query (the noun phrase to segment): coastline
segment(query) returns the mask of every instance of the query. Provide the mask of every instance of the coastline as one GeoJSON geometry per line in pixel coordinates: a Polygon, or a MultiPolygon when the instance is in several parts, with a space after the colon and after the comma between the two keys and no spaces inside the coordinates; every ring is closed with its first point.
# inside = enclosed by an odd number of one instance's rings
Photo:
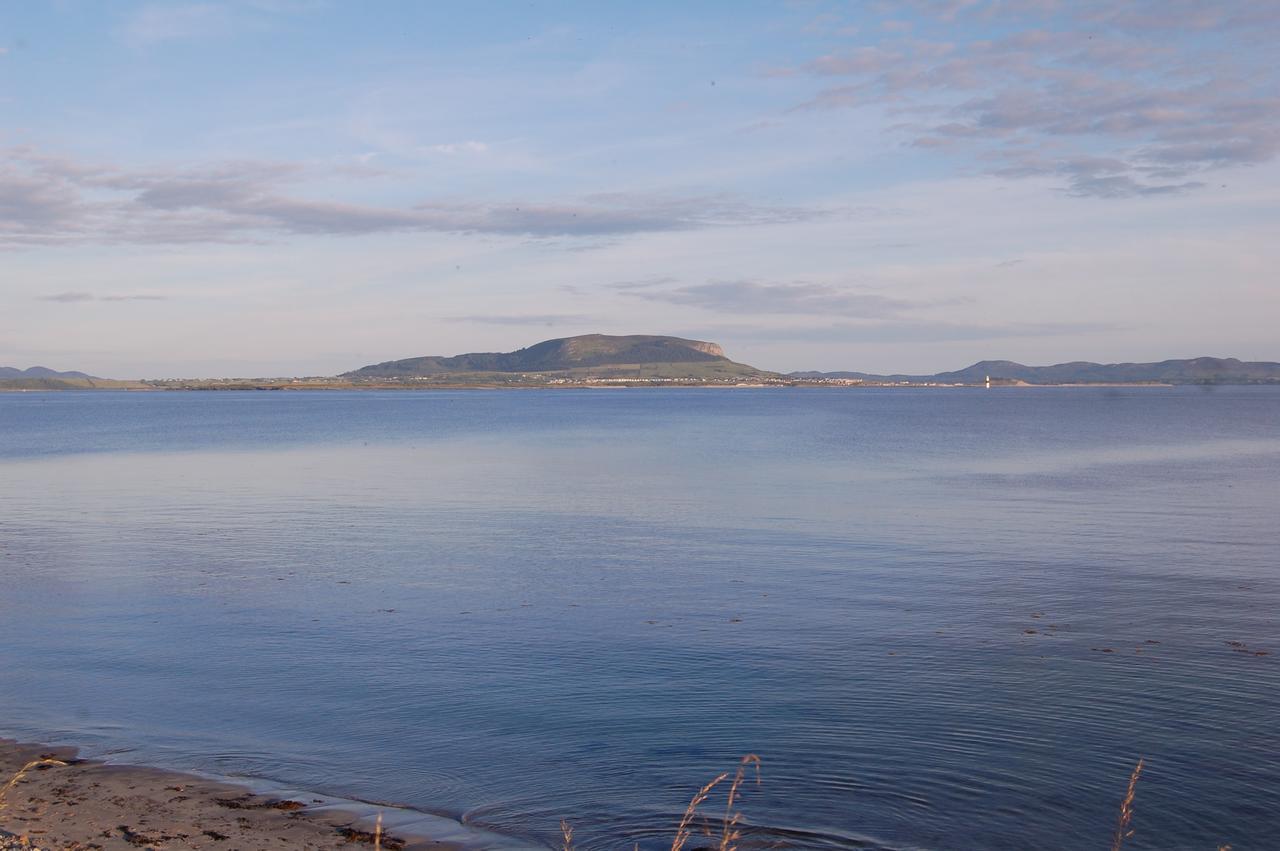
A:
{"type": "Polygon", "coordinates": [[[558,383],[423,383],[301,384],[281,382],[188,384],[179,386],[63,387],[7,387],[0,383],[0,394],[95,393],[105,392],[156,393],[283,392],[287,393],[360,392],[389,391],[404,392],[521,390],[525,391],[685,389],[834,389],[855,391],[893,389],[950,390],[1037,389],[1165,389],[1187,386],[1207,388],[1232,387],[1280,386],[1277,382],[1214,382],[1201,384],[1158,382],[1097,382],[1034,384],[1024,382],[993,384],[989,388],[980,383],[921,383],[909,382],[885,383],[811,380],[797,380],[785,382],[659,382],[639,381],[621,382],[604,379],[596,382],[558,383]]]}
{"type": "Polygon", "coordinates": [[[311,851],[373,849],[376,820],[382,815],[381,847],[390,851],[460,851],[464,849],[529,847],[513,839],[471,828],[441,816],[312,793],[252,779],[215,779],[177,771],[79,758],[76,747],[44,745],[0,738],[0,790],[31,761],[51,759],[65,764],[45,763],[32,768],[0,798],[0,849],[30,847],[52,851],[95,849],[114,851],[143,848],[186,849],[218,849],[222,851],[255,848],[304,849],[311,851]]]}

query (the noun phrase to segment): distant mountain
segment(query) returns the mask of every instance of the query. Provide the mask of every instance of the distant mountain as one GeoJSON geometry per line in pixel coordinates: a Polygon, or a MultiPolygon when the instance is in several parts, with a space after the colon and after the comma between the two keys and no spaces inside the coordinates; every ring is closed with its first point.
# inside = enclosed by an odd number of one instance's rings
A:
{"type": "Polygon", "coordinates": [[[85,373],[76,371],[69,371],[61,372],[41,366],[36,366],[25,369],[20,369],[12,367],[0,367],[0,379],[37,378],[61,378],[90,379],[94,377],[85,373]]]}
{"type": "Polygon", "coordinates": [[[145,385],[136,381],[123,381],[98,378],[79,371],[58,371],[43,367],[38,366],[25,369],[19,369],[11,367],[0,367],[0,391],[97,390],[143,389],[145,385]]]}
{"type": "Polygon", "coordinates": [[[618,375],[633,373],[640,377],[709,377],[762,376],[768,374],[749,366],[730,361],[718,344],[666,336],[642,335],[614,336],[594,334],[548,340],[513,352],[499,353],[471,353],[452,356],[425,356],[385,362],[364,367],[344,374],[344,378],[406,378],[484,373],[550,373],[618,375]]]}
{"type": "Polygon", "coordinates": [[[793,378],[841,378],[871,381],[897,381],[980,384],[989,376],[994,380],[1012,380],[1035,384],[1111,383],[1232,384],[1280,383],[1280,362],[1247,362],[1232,358],[1201,357],[1192,359],[1168,360],[1151,363],[1127,363],[1105,364],[1081,361],[1045,366],[1028,366],[1010,361],[982,361],[960,370],[929,375],[878,375],[854,372],[812,372],[790,373],[793,378]]]}

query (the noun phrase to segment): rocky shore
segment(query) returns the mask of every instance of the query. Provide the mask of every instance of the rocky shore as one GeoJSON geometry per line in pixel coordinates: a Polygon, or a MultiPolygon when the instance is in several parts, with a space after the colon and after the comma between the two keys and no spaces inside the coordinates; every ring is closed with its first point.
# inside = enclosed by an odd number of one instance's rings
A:
{"type": "MultiPolygon", "coordinates": [[[[367,815],[342,810],[321,799],[298,796],[280,798],[256,794],[242,787],[174,772],[77,759],[74,749],[46,747],[0,739],[0,851],[136,851],[140,849],[210,849],[214,851],[254,851],[258,849],[304,849],[308,851],[357,851],[375,846],[375,829],[367,815]],[[48,759],[30,768],[6,790],[6,786],[27,764],[48,759]]],[[[383,832],[376,841],[383,849],[414,851],[454,847],[412,837],[383,832]]]]}
{"type": "Polygon", "coordinates": [[[0,851],[44,851],[46,850],[30,843],[29,839],[2,831],[0,831],[0,851]]]}

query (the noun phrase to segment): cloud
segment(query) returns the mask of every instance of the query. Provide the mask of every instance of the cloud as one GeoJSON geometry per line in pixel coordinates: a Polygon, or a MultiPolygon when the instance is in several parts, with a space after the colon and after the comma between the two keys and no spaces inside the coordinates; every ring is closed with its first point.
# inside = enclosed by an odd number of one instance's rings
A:
{"type": "Polygon", "coordinates": [[[1121,4],[1092,0],[1064,4],[1031,0],[974,0],[970,3],[915,0],[912,4],[929,26],[828,52],[795,69],[824,84],[798,111],[874,107],[900,119],[892,128],[915,147],[955,156],[974,155],[986,170],[1008,176],[1058,176],[1071,194],[1104,198],[1166,194],[1193,190],[1203,184],[1194,176],[1208,170],[1258,164],[1280,157],[1280,71],[1269,55],[1280,33],[1280,5],[1231,0],[1210,4],[1188,0],[1139,0],[1121,4]],[[1081,159],[1108,160],[1109,166],[1080,170],[1081,159]]]}
{"type": "Polygon", "coordinates": [[[651,277],[635,280],[615,282],[604,285],[609,289],[627,292],[637,290],[650,289],[677,282],[675,277],[667,276],[651,276],[651,277]]]}
{"type": "Polygon", "coordinates": [[[488,152],[490,145],[479,141],[463,141],[465,142],[449,143],[426,146],[421,149],[425,152],[452,156],[462,154],[482,154],[488,152]]]}
{"type": "Polygon", "coordinates": [[[48,179],[42,175],[29,173],[0,162],[0,244],[11,241],[42,241],[50,232],[59,230],[85,219],[87,208],[76,189],[62,181],[48,179]]]}
{"type": "Polygon", "coordinates": [[[279,16],[317,11],[326,5],[320,0],[221,0],[221,2],[198,2],[150,3],[137,8],[124,19],[116,34],[122,41],[133,47],[147,47],[168,42],[223,36],[245,31],[268,31],[279,16]]]}
{"type": "Polygon", "coordinates": [[[588,315],[568,314],[537,314],[533,315],[477,315],[450,317],[445,321],[467,323],[521,326],[532,325],[552,326],[563,325],[578,325],[598,321],[593,317],[588,315]]]}
{"type": "Polygon", "coordinates": [[[751,326],[722,326],[714,328],[698,328],[681,331],[682,335],[701,335],[707,339],[730,339],[757,342],[792,342],[856,344],[867,343],[935,343],[1083,335],[1116,330],[1116,326],[1096,323],[1041,323],[973,324],[938,321],[890,321],[863,324],[837,323],[821,325],[781,327],[773,325],[751,326]]]}
{"type": "Polygon", "coordinates": [[[163,243],[227,242],[259,240],[282,235],[359,235],[377,233],[452,233],[534,237],[586,237],[791,223],[844,214],[837,210],[756,204],[726,195],[686,197],[613,193],[566,200],[516,200],[508,202],[424,200],[412,206],[395,207],[338,200],[317,200],[300,196],[295,189],[313,175],[296,165],[245,161],[166,170],[128,169],[83,163],[20,146],[0,153],[0,245],[25,245],[84,241],[163,243]]]}
{"type": "Polygon", "coordinates": [[[75,303],[91,301],[97,299],[92,293],[70,291],[60,293],[43,296],[38,296],[38,300],[62,303],[75,303]]]}
{"type": "Polygon", "coordinates": [[[891,316],[916,305],[910,302],[873,293],[845,290],[826,285],[805,283],[769,284],[746,280],[720,281],[668,290],[654,291],[643,288],[626,293],[646,300],[693,306],[721,313],[838,315],[870,317],[891,316]]]}
{"type": "Polygon", "coordinates": [[[167,296],[148,294],[116,294],[96,295],[92,293],[80,291],[68,291],[48,295],[38,296],[37,300],[59,303],[79,303],[96,301],[111,302],[146,301],[160,301],[167,300],[167,296]]]}
{"type": "Polygon", "coordinates": [[[141,7],[127,19],[121,29],[121,36],[129,45],[140,46],[225,32],[231,25],[231,14],[228,6],[209,3],[189,3],[185,4],[154,4],[141,7]]]}

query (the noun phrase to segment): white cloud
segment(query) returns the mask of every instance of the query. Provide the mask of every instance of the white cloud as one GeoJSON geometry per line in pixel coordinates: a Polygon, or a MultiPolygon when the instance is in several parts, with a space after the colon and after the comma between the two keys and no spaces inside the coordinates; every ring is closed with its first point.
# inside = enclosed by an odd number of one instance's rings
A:
{"type": "Polygon", "coordinates": [[[465,141],[454,143],[438,144],[426,146],[422,149],[424,152],[447,155],[470,154],[482,154],[489,151],[489,145],[480,141],[465,141]]]}
{"type": "Polygon", "coordinates": [[[141,7],[127,19],[121,29],[121,35],[126,42],[135,46],[141,46],[226,32],[232,26],[232,15],[228,7],[209,3],[190,3],[186,4],[154,4],[141,7]]]}

